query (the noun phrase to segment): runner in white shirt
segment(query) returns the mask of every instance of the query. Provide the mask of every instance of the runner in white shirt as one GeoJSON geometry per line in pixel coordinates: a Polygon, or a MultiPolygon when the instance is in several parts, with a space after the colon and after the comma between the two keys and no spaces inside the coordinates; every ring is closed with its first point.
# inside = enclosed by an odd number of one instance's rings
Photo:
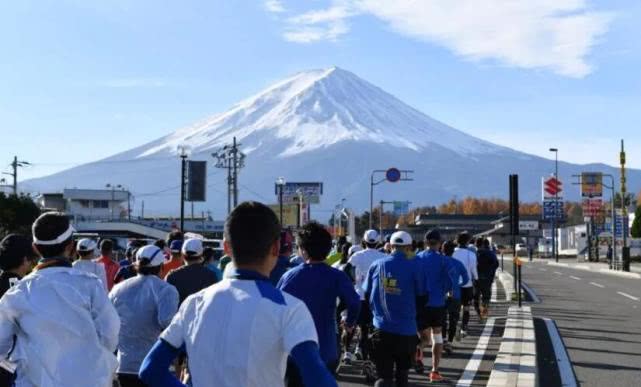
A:
{"type": "Polygon", "coordinates": [[[0,299],[0,358],[5,358],[16,342],[10,359],[18,364],[16,386],[26,387],[94,386],[99,387],[111,387],[117,362],[114,352],[117,346],[120,320],[102,285],[96,276],[71,268],[71,260],[74,250],[72,235],[74,231],[66,214],[49,212],[40,216],[33,225],[34,246],[42,258],[34,271],[22,279],[0,299]]]}
{"type": "Polygon", "coordinates": [[[82,239],[78,241],[76,249],[80,258],[73,262],[73,268],[96,275],[103,285],[106,292],[108,292],[108,288],[105,267],[103,263],[94,261],[95,255],[95,250],[97,246],[96,242],[90,239],[82,239]]]}
{"type": "MultiPolygon", "coordinates": [[[[359,295],[361,300],[361,310],[358,323],[361,332],[360,336],[359,345],[356,352],[364,359],[368,359],[370,350],[369,345],[369,329],[372,322],[372,317],[369,304],[365,299],[365,293],[363,289],[363,285],[367,277],[371,264],[378,260],[386,257],[386,255],[376,249],[380,237],[376,230],[368,230],[364,233],[363,240],[366,245],[366,249],[355,253],[350,259],[348,263],[352,265],[354,271],[355,289],[359,295]]],[[[346,351],[345,358],[351,355],[346,351]]]]}
{"type": "Polygon", "coordinates": [[[462,263],[466,269],[469,279],[469,281],[461,286],[461,303],[463,307],[463,315],[461,323],[461,335],[465,336],[467,332],[467,329],[470,316],[470,307],[471,303],[474,298],[474,282],[478,280],[477,263],[477,259],[476,254],[469,249],[468,245],[471,238],[470,234],[466,232],[463,232],[458,235],[457,240],[458,247],[455,250],[452,257],[462,263]]]}
{"type": "Polygon", "coordinates": [[[192,386],[245,387],[283,386],[288,355],[292,357],[301,373],[305,386],[322,387],[337,387],[336,382],[320,357],[314,322],[305,304],[301,301],[275,288],[268,278],[277,261],[280,247],[280,226],[277,216],[265,205],[254,202],[244,202],[235,208],[226,221],[224,242],[225,252],[231,255],[236,268],[230,277],[187,298],[170,324],[143,362],[139,375],[143,382],[151,386],[183,386],[168,370],[170,364],[182,351],[186,351],[192,386]]]}

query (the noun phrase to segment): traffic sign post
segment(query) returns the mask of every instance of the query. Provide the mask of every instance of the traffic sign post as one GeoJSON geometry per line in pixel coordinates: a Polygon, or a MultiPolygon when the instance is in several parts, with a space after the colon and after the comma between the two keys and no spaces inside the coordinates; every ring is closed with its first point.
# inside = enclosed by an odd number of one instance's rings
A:
{"type": "Polygon", "coordinates": [[[556,261],[558,262],[557,245],[556,237],[557,239],[556,230],[558,221],[563,218],[563,202],[558,200],[562,198],[563,189],[561,180],[558,179],[558,172],[555,172],[555,175],[551,177],[543,179],[542,188],[542,193],[544,204],[544,218],[546,218],[546,202],[555,203],[551,205],[548,204],[547,219],[551,220],[552,226],[552,253],[556,261]]]}
{"type": "Polygon", "coordinates": [[[370,230],[373,226],[373,202],[374,186],[386,181],[388,182],[395,183],[401,181],[413,181],[413,179],[409,176],[415,171],[411,170],[401,170],[397,168],[392,167],[385,170],[376,170],[372,171],[370,179],[370,202],[369,225],[370,230]],[[384,174],[385,177],[377,181],[374,180],[376,174],[384,174]]]}

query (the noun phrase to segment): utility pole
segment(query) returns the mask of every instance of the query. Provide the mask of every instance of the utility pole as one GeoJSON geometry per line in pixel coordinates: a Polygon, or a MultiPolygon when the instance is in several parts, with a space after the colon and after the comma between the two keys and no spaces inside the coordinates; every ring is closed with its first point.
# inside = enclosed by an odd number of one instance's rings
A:
{"type": "Polygon", "coordinates": [[[18,167],[21,167],[31,165],[29,162],[25,161],[19,161],[17,156],[14,156],[14,159],[11,165],[13,171],[12,173],[8,173],[4,172],[5,173],[2,173],[7,175],[12,176],[13,180],[12,188],[13,192],[13,194],[17,196],[18,195],[17,182],[18,171],[18,167]]]}
{"type": "Polygon", "coordinates": [[[627,190],[625,165],[626,163],[626,154],[624,148],[624,141],[622,138],[621,143],[620,159],[621,169],[620,183],[621,185],[621,196],[622,218],[622,236],[623,240],[622,251],[622,262],[624,271],[630,271],[630,252],[627,243],[627,236],[628,228],[627,219],[628,215],[626,203],[627,190]]]}
{"type": "Polygon", "coordinates": [[[184,232],[184,218],[185,214],[184,213],[185,208],[184,207],[185,201],[186,181],[185,177],[186,173],[186,168],[188,155],[186,147],[182,146],[179,146],[179,150],[180,152],[179,156],[181,159],[181,182],[180,205],[180,231],[184,232]]]}
{"type": "Polygon", "coordinates": [[[226,145],[221,149],[211,155],[217,159],[216,168],[227,169],[228,215],[230,213],[232,208],[238,205],[238,177],[239,169],[244,167],[245,154],[239,151],[239,146],[242,144],[238,144],[234,136],[232,145],[226,145]]]}

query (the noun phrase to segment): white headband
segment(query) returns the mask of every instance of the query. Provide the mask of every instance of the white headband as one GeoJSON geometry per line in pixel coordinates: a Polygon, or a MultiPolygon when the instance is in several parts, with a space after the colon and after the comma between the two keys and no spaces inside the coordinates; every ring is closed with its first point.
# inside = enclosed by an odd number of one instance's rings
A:
{"type": "Polygon", "coordinates": [[[37,239],[35,235],[34,234],[33,241],[34,243],[40,245],[56,245],[61,243],[69,239],[76,230],[75,230],[71,224],[70,224],[68,229],[62,234],[57,237],[56,239],[52,240],[45,241],[37,239]]]}

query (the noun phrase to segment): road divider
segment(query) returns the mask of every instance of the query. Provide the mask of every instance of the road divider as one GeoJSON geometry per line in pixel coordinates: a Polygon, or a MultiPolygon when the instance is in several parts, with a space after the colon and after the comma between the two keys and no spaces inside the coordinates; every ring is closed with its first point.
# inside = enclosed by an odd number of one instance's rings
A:
{"type": "Polygon", "coordinates": [[[509,308],[502,341],[496,359],[487,384],[488,387],[535,387],[537,381],[536,350],[536,342],[531,307],[527,306],[519,307],[514,306],[509,308]]]}
{"type": "Polygon", "coordinates": [[[577,381],[565,346],[558,331],[557,327],[554,321],[548,318],[543,318],[554,350],[557,367],[558,368],[561,380],[561,385],[564,387],[577,387],[577,381]]]}

